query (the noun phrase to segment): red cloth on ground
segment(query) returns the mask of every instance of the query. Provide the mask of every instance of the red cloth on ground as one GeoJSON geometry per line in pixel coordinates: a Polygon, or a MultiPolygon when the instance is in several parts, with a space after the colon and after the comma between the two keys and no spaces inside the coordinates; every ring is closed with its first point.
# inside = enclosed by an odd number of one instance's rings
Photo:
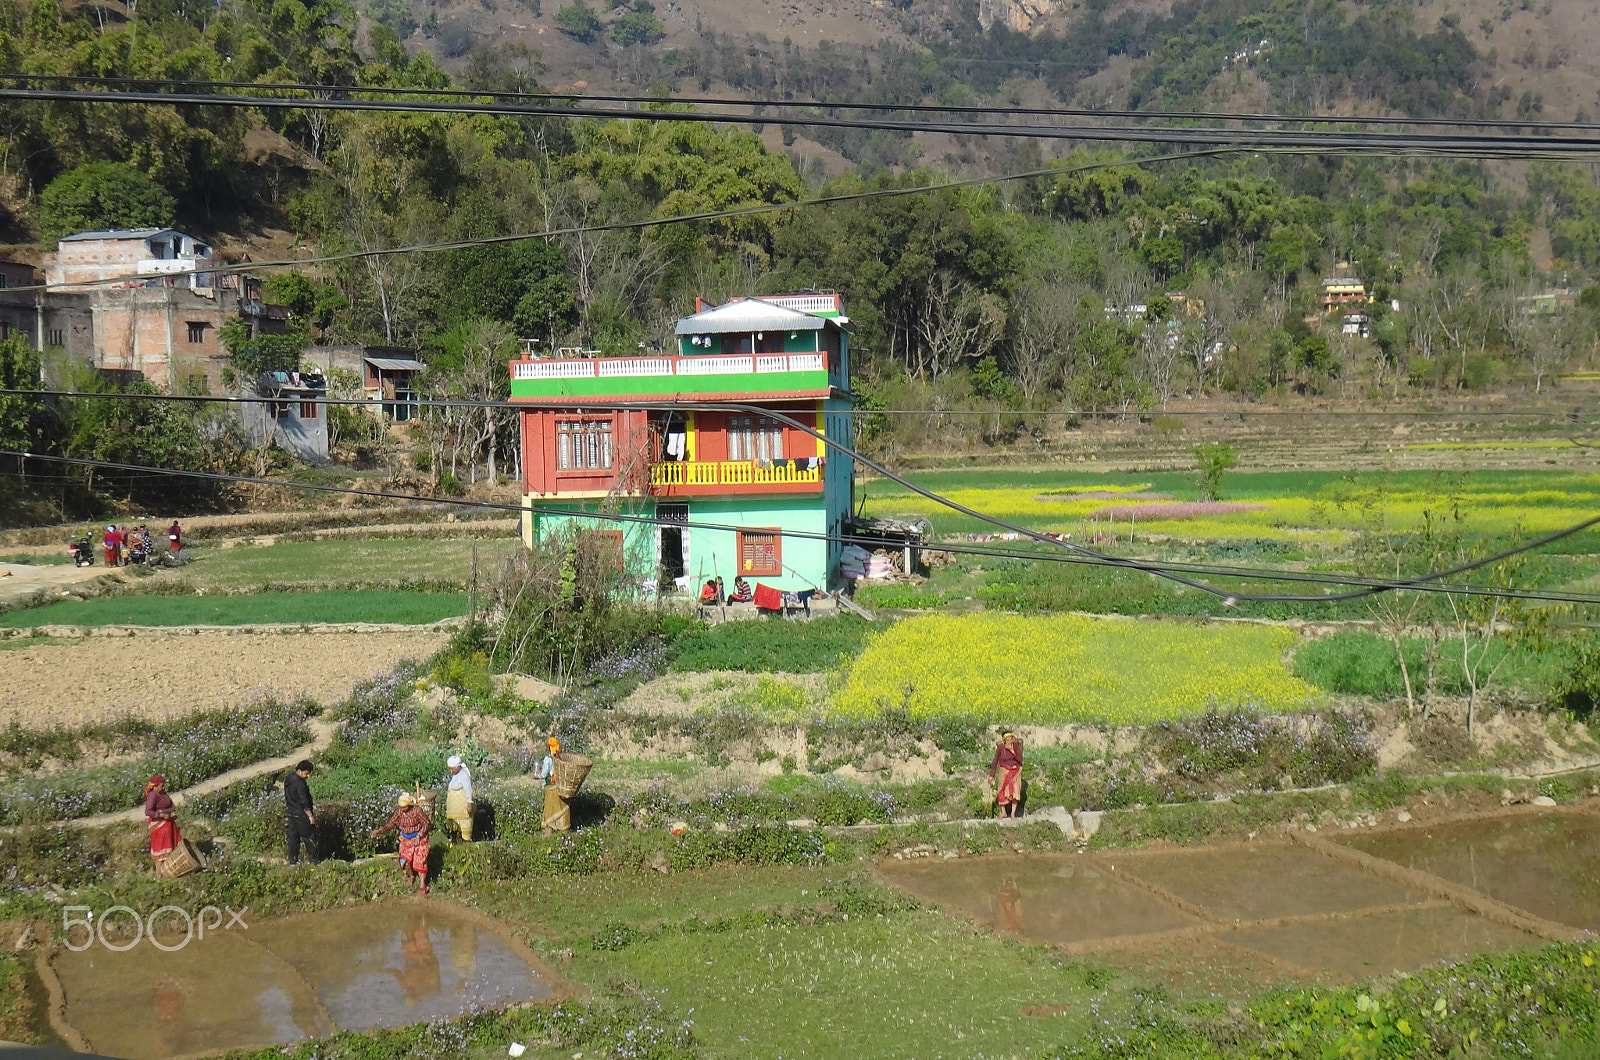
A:
{"type": "Polygon", "coordinates": [[[780,591],[773,587],[757,583],[754,592],[754,603],[759,608],[770,610],[782,610],[782,595],[780,591]]]}

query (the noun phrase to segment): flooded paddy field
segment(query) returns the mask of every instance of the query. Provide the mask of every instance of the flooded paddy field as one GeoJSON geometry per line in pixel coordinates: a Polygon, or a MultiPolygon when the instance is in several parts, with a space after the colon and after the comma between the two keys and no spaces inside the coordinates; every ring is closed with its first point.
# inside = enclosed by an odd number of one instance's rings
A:
{"type": "Polygon", "coordinates": [[[203,1055],[233,1048],[295,1042],[344,1030],[367,1030],[459,1015],[471,1009],[558,998],[568,993],[567,984],[544,969],[532,954],[483,919],[438,903],[393,902],[265,921],[193,941],[169,953],[151,946],[148,939],[120,954],[96,944],[78,953],[62,949],[52,964],[64,1004],[52,1020],[60,1037],[75,1047],[137,1060],[203,1055]]]}
{"type": "Polygon", "coordinates": [[[1600,927],[1600,817],[1578,814],[1517,814],[1347,838],[1349,847],[1383,860],[1372,864],[1325,841],[1276,839],[1201,848],[1027,855],[880,864],[878,874],[891,885],[995,931],[1081,953],[1119,954],[1117,964],[1148,962],[1178,985],[1215,982],[1291,980],[1337,982],[1414,971],[1490,951],[1531,947],[1600,927]]]}
{"type": "Polygon", "coordinates": [[[1354,837],[1345,841],[1350,847],[1409,868],[1429,873],[1547,919],[1576,928],[1600,932],[1600,815],[1576,814],[1523,814],[1416,827],[1384,834],[1354,837]]]}

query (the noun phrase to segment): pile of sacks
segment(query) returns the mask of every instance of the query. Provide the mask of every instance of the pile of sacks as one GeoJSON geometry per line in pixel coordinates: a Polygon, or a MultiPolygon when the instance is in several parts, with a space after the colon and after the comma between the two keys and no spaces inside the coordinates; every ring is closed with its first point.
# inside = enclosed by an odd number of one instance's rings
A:
{"type": "Polygon", "coordinates": [[[845,578],[853,580],[879,580],[891,577],[894,569],[891,559],[884,552],[872,553],[858,546],[850,545],[842,550],[840,564],[841,573],[845,578]]]}

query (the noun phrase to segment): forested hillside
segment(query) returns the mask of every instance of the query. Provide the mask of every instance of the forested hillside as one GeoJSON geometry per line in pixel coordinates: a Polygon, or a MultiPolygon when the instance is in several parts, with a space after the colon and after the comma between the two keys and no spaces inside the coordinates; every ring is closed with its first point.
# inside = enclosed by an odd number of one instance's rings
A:
{"type": "MultiPolygon", "coordinates": [[[[869,404],[938,408],[1157,410],[1180,394],[1334,394],[1349,400],[1390,400],[1432,391],[1549,386],[1559,369],[1595,352],[1600,290],[1584,288],[1600,257],[1600,196],[1588,171],[1545,161],[1517,167],[1437,160],[1238,154],[1173,164],[1061,145],[940,134],[952,157],[986,155],[1004,168],[1060,170],[1023,180],[938,189],[960,165],[916,161],[923,137],[847,129],[835,142],[850,171],[828,179],[775,148],[804,130],[567,118],[8,101],[0,115],[0,230],[26,260],[63,232],[103,225],[178,223],[237,255],[344,258],[273,273],[268,292],[294,310],[292,336],[274,344],[236,342],[235,358],[294,360],[304,343],[367,341],[422,349],[443,393],[489,389],[520,337],[620,352],[665,336],[693,299],[816,287],[841,291],[857,327],[858,389],[869,404]],[[926,191],[742,217],[610,230],[617,223],[883,189],[926,191]],[[1353,332],[1341,312],[1324,313],[1322,277],[1358,277],[1371,297],[1370,320],[1353,332]],[[374,252],[551,230],[561,235],[435,252],[374,252]]],[[[1128,103],[1165,109],[1214,103],[1219,66],[1240,65],[1273,106],[1310,112],[1352,98],[1411,114],[1500,114],[1484,54],[1457,22],[1423,24],[1410,5],[1228,0],[1148,12],[1091,2],[1065,20],[1082,34],[983,28],[975,7],[897,8],[896,19],[933,19],[926,49],[896,43],[804,49],[789,41],[766,52],[711,47],[670,58],[648,3],[568,28],[655,61],[700,63],[657,87],[838,99],[1006,102],[1023,68],[1045,71],[1029,84],[1065,94],[1123,63],[1128,103]]],[[[53,0],[0,0],[0,72],[324,85],[360,97],[362,87],[529,91],[550,83],[539,56],[520,46],[472,47],[442,68],[425,21],[333,0],[246,0],[220,8],[144,0],[134,18],[113,3],[67,9],[53,0]]],[[[986,439],[1013,437],[1023,421],[1002,418],[986,439]]]]}

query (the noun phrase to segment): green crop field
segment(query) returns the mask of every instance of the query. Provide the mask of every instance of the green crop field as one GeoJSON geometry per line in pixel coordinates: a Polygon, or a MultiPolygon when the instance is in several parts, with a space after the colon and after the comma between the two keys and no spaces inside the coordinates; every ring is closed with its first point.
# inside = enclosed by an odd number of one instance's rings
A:
{"type": "MultiPolygon", "coordinates": [[[[1600,511],[1600,478],[1570,471],[1480,471],[1454,476],[1425,470],[1345,476],[1335,472],[1229,472],[1223,479],[1222,502],[1249,510],[1214,512],[1195,506],[1200,499],[1192,473],[1088,474],[1051,469],[1001,470],[920,473],[913,480],[967,507],[1035,530],[1079,535],[1107,525],[1106,509],[1113,509],[1119,533],[1126,533],[1131,514],[1136,533],[1213,540],[1272,538],[1337,544],[1364,516],[1351,495],[1387,484],[1390,524],[1401,529],[1418,524],[1425,510],[1443,514],[1456,497],[1473,532],[1503,535],[1519,522],[1526,533],[1542,534],[1580,522],[1600,511]],[[1139,518],[1139,509],[1148,509],[1150,518],[1139,518]]],[[[872,480],[865,483],[868,515],[924,515],[931,519],[936,533],[992,532],[997,528],[913,494],[892,481],[872,480]]],[[[1585,550],[1600,548],[1600,538],[1590,533],[1577,539],[1585,550]]]]}
{"type": "Polygon", "coordinates": [[[431,582],[465,586],[470,582],[473,550],[477,550],[480,582],[492,577],[501,556],[520,545],[517,539],[463,540],[440,540],[421,538],[295,541],[256,547],[240,546],[229,549],[196,549],[194,562],[183,570],[185,580],[200,587],[239,588],[350,582],[377,583],[431,582]]]}
{"type": "Polygon", "coordinates": [[[906,708],[914,718],[967,717],[1003,723],[1101,722],[1139,724],[1201,713],[1210,705],[1249,706],[1278,711],[1309,709],[1325,701],[1318,689],[1289,672],[1284,659],[1298,639],[1289,630],[1253,625],[1201,626],[1068,615],[1028,616],[992,614],[928,615],[905,620],[871,638],[861,656],[851,665],[833,702],[836,714],[861,718],[889,709],[906,708]]]}
{"type": "Polygon", "coordinates": [[[468,606],[466,594],[368,590],[293,593],[273,592],[245,595],[205,597],[191,596],[131,595],[61,603],[0,614],[0,627],[23,628],[50,625],[106,626],[111,625],[169,626],[188,625],[245,625],[279,623],[337,623],[354,622],[424,624],[464,614],[468,606]]]}

